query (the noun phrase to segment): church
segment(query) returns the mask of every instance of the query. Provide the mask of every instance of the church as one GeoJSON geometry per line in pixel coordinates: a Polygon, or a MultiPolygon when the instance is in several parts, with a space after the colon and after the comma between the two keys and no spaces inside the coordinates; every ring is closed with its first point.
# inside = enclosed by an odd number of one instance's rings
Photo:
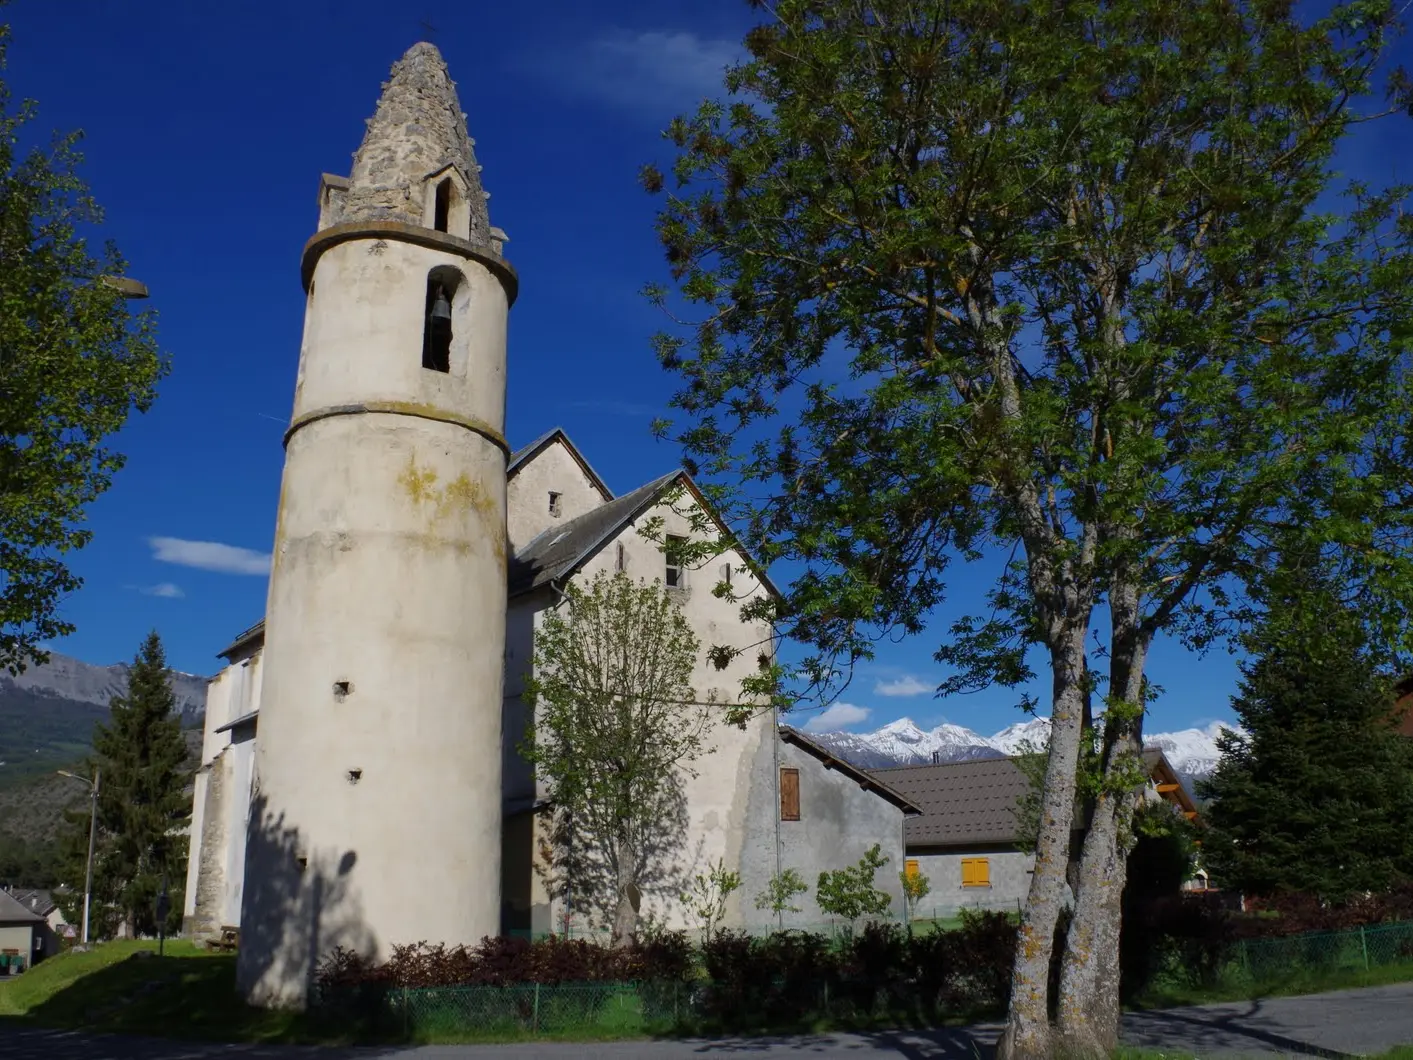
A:
{"type": "MultiPolygon", "coordinates": [[[[773,644],[770,625],[742,620],[742,603],[777,591],[751,557],[730,548],[696,569],[674,562],[657,533],[691,540],[715,515],[686,472],[674,469],[623,494],[614,493],[561,429],[513,450],[504,437],[508,318],[521,280],[505,256],[508,235],[491,224],[481,174],[449,71],[435,46],[419,42],[394,65],[347,178],[325,174],[319,184],[317,227],[300,258],[305,314],[278,507],[266,614],[220,653],[224,666],[209,686],[201,766],[196,779],[185,904],[186,934],[198,939],[239,931],[238,984],[252,1004],[302,1006],[318,961],[339,945],[381,958],[402,943],[472,944],[496,933],[594,929],[593,912],[549,885],[545,862],[551,796],[517,752],[527,722],[521,692],[539,625],[569,585],[607,571],[662,583],[703,645],[692,687],[730,702],[773,644]],[[708,646],[748,648],[721,670],[704,657],[708,646]]],[[[892,861],[879,885],[898,894],[904,819],[918,809],[886,783],[842,761],[761,707],[744,726],[715,725],[709,750],[681,780],[681,818],[668,827],[640,911],[668,927],[690,926],[680,895],[716,864],[740,874],[742,887],[728,902],[725,924],[753,928],[819,921],[819,912],[766,913],[754,902],[772,877],[791,867],[806,879],[853,862],[876,843],[892,861]]]]}

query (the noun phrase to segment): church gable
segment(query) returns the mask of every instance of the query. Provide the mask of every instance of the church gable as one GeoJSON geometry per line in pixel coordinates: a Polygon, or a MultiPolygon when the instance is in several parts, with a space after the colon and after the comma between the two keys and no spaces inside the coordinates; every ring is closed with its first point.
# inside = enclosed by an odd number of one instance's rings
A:
{"type": "Polygon", "coordinates": [[[613,499],[613,495],[562,430],[556,428],[514,455],[508,468],[507,494],[509,539],[512,549],[517,551],[547,529],[574,520],[613,499]]]}

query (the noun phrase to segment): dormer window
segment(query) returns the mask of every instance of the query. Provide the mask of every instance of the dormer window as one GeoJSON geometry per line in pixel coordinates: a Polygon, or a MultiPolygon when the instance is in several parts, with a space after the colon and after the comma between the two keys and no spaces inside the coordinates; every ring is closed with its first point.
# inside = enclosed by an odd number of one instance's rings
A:
{"type": "Polygon", "coordinates": [[[466,239],[469,232],[469,211],[466,199],[466,188],[459,173],[450,165],[424,177],[423,225],[433,230],[466,239]]]}
{"type": "Polygon", "coordinates": [[[447,176],[436,185],[434,209],[434,230],[448,233],[453,189],[451,179],[447,176]]]}
{"type": "Polygon", "coordinates": [[[548,494],[548,510],[550,515],[557,518],[561,513],[561,494],[557,492],[551,491],[548,494]]]}

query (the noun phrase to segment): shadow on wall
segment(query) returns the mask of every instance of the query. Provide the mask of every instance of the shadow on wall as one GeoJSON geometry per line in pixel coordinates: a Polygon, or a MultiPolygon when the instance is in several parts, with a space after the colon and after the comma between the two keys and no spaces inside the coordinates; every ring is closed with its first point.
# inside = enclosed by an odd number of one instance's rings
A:
{"type": "Polygon", "coordinates": [[[351,894],[351,874],[358,860],[356,852],[312,850],[295,829],[286,825],[283,813],[277,817],[268,812],[265,797],[257,793],[252,797],[248,830],[237,974],[238,989],[254,1004],[270,1007],[303,1007],[321,961],[338,947],[372,956],[378,947],[376,937],[364,922],[360,907],[351,894]]]}
{"type": "MultiPolygon", "coordinates": [[[[552,930],[558,933],[570,931],[565,913],[573,913],[572,929],[582,931],[587,920],[590,929],[608,931],[613,926],[618,889],[619,859],[599,837],[610,835],[618,823],[609,810],[592,806],[576,815],[560,810],[553,811],[547,843],[542,841],[533,866],[557,907],[552,930]]],[[[651,806],[643,806],[636,816],[642,827],[639,843],[642,866],[637,876],[639,917],[660,905],[676,903],[689,884],[688,864],[695,860],[684,857],[689,816],[686,795],[679,778],[660,789],[651,806]]]]}

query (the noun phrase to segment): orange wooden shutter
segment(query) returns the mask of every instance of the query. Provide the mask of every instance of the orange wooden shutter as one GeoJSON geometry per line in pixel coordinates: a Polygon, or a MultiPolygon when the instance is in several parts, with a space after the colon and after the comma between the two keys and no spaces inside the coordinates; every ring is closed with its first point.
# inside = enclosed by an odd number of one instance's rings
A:
{"type": "Polygon", "coordinates": [[[781,768],[780,773],[780,809],[781,820],[792,821],[800,821],[800,804],[799,771],[793,768],[781,768]]]}

